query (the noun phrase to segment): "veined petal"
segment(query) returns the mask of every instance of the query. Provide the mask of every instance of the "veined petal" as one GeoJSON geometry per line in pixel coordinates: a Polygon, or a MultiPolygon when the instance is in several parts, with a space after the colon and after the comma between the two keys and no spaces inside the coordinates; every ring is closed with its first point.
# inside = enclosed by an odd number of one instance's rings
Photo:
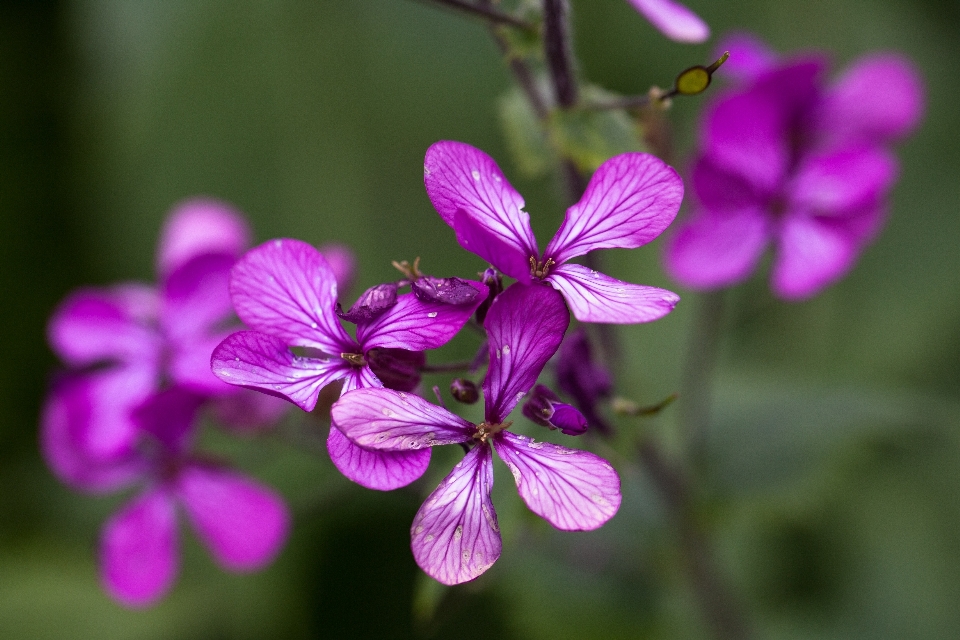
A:
{"type": "Polygon", "coordinates": [[[616,514],[621,502],[619,475],[607,461],[589,452],[571,449],[502,431],[495,436],[495,446],[498,454],[511,470],[521,497],[531,510],[561,530],[592,530],[600,527],[616,514]]]}
{"type": "Polygon", "coordinates": [[[452,305],[439,302],[424,302],[412,293],[405,293],[397,298],[397,303],[369,322],[359,322],[357,329],[358,340],[364,351],[379,347],[404,349],[412,351],[421,351],[437,348],[445,344],[462,328],[485,298],[488,288],[479,282],[467,281],[478,293],[473,302],[463,305],[452,305]]]}
{"type": "Polygon", "coordinates": [[[912,131],[920,121],[924,110],[924,88],[918,71],[910,61],[897,53],[879,52],[860,58],[849,67],[825,96],[817,116],[817,125],[823,135],[834,142],[857,140],[871,142],[883,142],[903,137],[912,131]]]}
{"type": "Polygon", "coordinates": [[[348,375],[353,367],[339,357],[325,359],[294,356],[289,350],[283,340],[257,331],[245,331],[235,333],[226,338],[213,352],[211,362],[213,373],[225,382],[258,390],[285,398],[307,412],[315,407],[320,389],[330,383],[348,375]]]}
{"type": "Polygon", "coordinates": [[[407,485],[421,477],[428,467],[431,454],[430,448],[413,451],[374,451],[363,448],[353,443],[333,424],[327,440],[327,448],[332,462],[345,477],[367,488],[386,491],[396,489],[407,485]]]}
{"type": "Polygon", "coordinates": [[[558,349],[569,322],[569,314],[561,296],[552,288],[538,283],[531,285],[516,283],[497,296],[491,306],[484,324],[488,332],[489,368],[483,383],[487,422],[500,424],[509,414],[523,396],[532,388],[546,363],[558,349]]]}
{"type": "Polygon", "coordinates": [[[176,207],[165,222],[160,238],[157,257],[157,266],[161,279],[198,255],[213,253],[230,255],[235,260],[250,243],[251,233],[241,213],[226,203],[212,199],[199,198],[186,201],[176,207]]]}
{"type": "Polygon", "coordinates": [[[643,153],[627,153],[613,157],[602,164],[593,175],[582,198],[567,210],[564,221],[544,253],[544,258],[552,258],[559,264],[596,249],[615,248],[637,248],[656,238],[677,216],[683,195],[683,183],[676,171],[655,156],[643,153]]]}
{"type": "Polygon", "coordinates": [[[842,221],[828,218],[817,218],[799,213],[786,215],[781,226],[779,240],[771,276],[774,292],[784,299],[799,300],[811,297],[847,273],[855,262],[858,249],[858,241],[848,233],[842,221]]]}
{"type": "Polygon", "coordinates": [[[529,258],[537,256],[536,252],[529,253],[516,246],[492,229],[485,219],[473,216],[461,209],[454,214],[456,238],[459,244],[465,249],[482,258],[505,274],[525,284],[531,281],[529,258]]]}
{"type": "Polygon", "coordinates": [[[210,333],[216,324],[230,317],[233,312],[229,289],[230,271],[237,258],[229,254],[204,254],[194,258],[173,271],[164,281],[161,293],[161,324],[169,341],[174,344],[210,333]]]}
{"type": "Polygon", "coordinates": [[[686,287],[696,289],[710,289],[729,286],[746,279],[756,266],[771,238],[770,222],[765,211],[757,208],[745,208],[737,210],[721,211],[701,210],[691,218],[683,221],[675,233],[669,237],[664,256],[665,267],[670,276],[686,287]]]}
{"type": "Polygon", "coordinates": [[[181,473],[177,482],[177,489],[188,518],[200,538],[220,565],[232,571],[249,571],[261,568],[273,560],[282,547],[289,533],[290,515],[281,497],[274,491],[251,479],[237,473],[190,464],[181,473]]]}
{"type": "Polygon", "coordinates": [[[660,288],[623,282],[577,264],[564,264],[552,271],[546,279],[561,292],[574,316],[582,322],[626,324],[649,322],[659,319],[671,311],[680,299],[677,294],[660,288]]]}
{"type": "Polygon", "coordinates": [[[383,387],[383,383],[376,375],[369,366],[363,366],[361,367],[351,367],[343,379],[343,384],[341,388],[341,395],[349,391],[364,388],[379,388],[383,387]]]}
{"type": "Polygon", "coordinates": [[[73,366],[85,366],[99,361],[114,360],[125,362],[155,360],[160,348],[160,335],[148,324],[156,319],[157,297],[155,290],[145,285],[131,283],[107,289],[85,288],[73,292],[58,307],[49,321],[48,336],[51,347],[64,361],[73,366]]]}
{"type": "Polygon", "coordinates": [[[470,441],[474,426],[462,418],[415,395],[382,388],[378,389],[359,389],[342,395],[331,409],[332,420],[344,435],[356,444],[366,448],[382,451],[411,451],[438,445],[470,441]]]}
{"type": "Polygon", "coordinates": [[[500,556],[502,545],[496,514],[490,496],[494,480],[490,446],[478,445],[465,456],[437,488],[428,497],[415,516],[411,530],[411,545],[415,559],[423,571],[443,584],[454,585],[473,580],[487,570],[500,556]]]}
{"type": "Polygon", "coordinates": [[[658,29],[662,33],[672,40],[687,43],[699,43],[709,39],[710,31],[706,23],[688,8],[681,4],[672,0],[629,0],[630,4],[658,29]]]}
{"type": "Polygon", "coordinates": [[[179,565],[175,506],[173,498],[164,489],[156,489],[144,494],[112,516],[104,526],[101,537],[100,550],[101,577],[109,594],[125,606],[138,607],[150,605],[164,595],[173,584],[179,565]]]}
{"type": "Polygon", "coordinates": [[[354,343],[341,326],[335,312],[337,289],[335,275],[321,254],[309,244],[293,239],[276,239],[263,244],[247,252],[233,267],[230,288],[233,304],[240,319],[251,328],[283,339],[287,345],[313,347],[331,355],[353,351],[354,343]]]}
{"type": "Polygon", "coordinates": [[[847,147],[838,151],[808,156],[802,162],[788,188],[791,204],[798,208],[811,211],[817,215],[842,215],[856,212],[881,200],[896,181],[898,170],[896,158],[888,150],[878,147],[847,147]]]}
{"type": "MultiPolygon", "coordinates": [[[[424,182],[429,198],[443,220],[457,231],[459,223],[455,218],[457,211],[463,211],[514,251],[526,257],[538,255],[537,245],[529,221],[529,214],[523,210],[524,200],[508,182],[494,160],[484,152],[468,144],[451,141],[439,141],[427,150],[424,163],[424,182]]],[[[484,256],[489,262],[498,262],[484,256]]]]}

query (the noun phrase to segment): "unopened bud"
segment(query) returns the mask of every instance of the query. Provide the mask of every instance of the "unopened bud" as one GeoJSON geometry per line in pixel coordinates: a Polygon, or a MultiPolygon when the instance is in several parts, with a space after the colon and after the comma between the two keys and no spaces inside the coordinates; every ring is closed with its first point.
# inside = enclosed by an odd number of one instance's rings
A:
{"type": "Polygon", "coordinates": [[[459,402],[466,404],[473,404],[477,402],[479,398],[479,393],[476,384],[467,379],[461,378],[457,378],[452,381],[450,387],[451,394],[459,402]]]}

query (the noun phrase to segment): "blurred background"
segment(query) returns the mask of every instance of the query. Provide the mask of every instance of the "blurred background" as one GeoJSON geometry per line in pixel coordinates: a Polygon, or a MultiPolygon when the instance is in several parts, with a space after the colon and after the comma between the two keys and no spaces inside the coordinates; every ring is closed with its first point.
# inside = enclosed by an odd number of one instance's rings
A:
{"type": "MultiPolygon", "coordinates": [[[[0,4],[0,585],[0,638],[700,638],[707,632],[680,568],[673,527],[641,469],[619,462],[625,500],[619,515],[597,533],[559,533],[527,513],[504,472],[494,493],[506,544],[500,562],[474,583],[447,590],[421,576],[409,552],[409,524],[422,499],[454,464],[455,451],[437,455],[424,481],[387,495],[353,486],[334,471],[316,441],[296,446],[280,433],[242,443],[211,435],[209,444],[286,495],[295,513],[293,537],[274,566],[250,577],[225,574],[183,527],[184,564],[172,595],[148,611],[126,611],[104,596],[97,579],[96,542],[101,522],[126,498],[81,496],[58,484],[37,454],[37,415],[56,360],[45,343],[45,320],[67,292],[78,285],[153,279],[153,253],[161,221],[175,203],[194,194],[223,198],[248,214],[259,240],[292,236],[312,243],[345,242],[360,255],[359,290],[396,276],[389,262],[421,256],[428,271],[468,277],[483,265],[459,248],[430,205],[422,184],[423,151],[437,139],[464,140],[494,155],[525,199],[542,243],[564,213],[552,179],[525,180],[509,156],[496,109],[512,81],[484,25],[422,0],[3,0],[0,4]]],[[[730,292],[716,381],[703,521],[721,570],[733,585],[762,638],[960,638],[960,73],[960,5],[954,0],[837,0],[814,3],[767,0],[687,1],[713,28],[712,42],[697,46],[670,43],[621,0],[581,0],[572,2],[581,77],[623,94],[643,93],[653,84],[667,87],[679,69],[708,61],[717,37],[732,29],[752,30],[780,50],[830,50],[837,70],[868,50],[893,49],[909,55],[925,75],[928,110],[920,131],[898,149],[903,168],[887,228],[849,277],[808,303],[787,304],[771,298],[764,274],[730,292]]],[[[638,251],[608,253],[610,275],[678,290],[685,297],[674,313],[657,323],[626,328],[617,391],[638,401],[653,402],[676,390],[695,295],[673,286],[660,268],[660,241],[638,251]]],[[[702,98],[690,98],[671,110],[680,159],[688,153],[702,98]]],[[[620,429],[672,430],[674,408],[651,421],[620,421],[620,429]]],[[[438,359],[462,357],[477,346],[468,340],[438,359]]]]}

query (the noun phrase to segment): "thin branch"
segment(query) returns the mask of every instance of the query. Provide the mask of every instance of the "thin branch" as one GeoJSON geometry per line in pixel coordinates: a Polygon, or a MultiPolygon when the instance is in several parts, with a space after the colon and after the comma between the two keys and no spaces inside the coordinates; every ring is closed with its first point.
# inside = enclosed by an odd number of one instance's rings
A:
{"type": "Polygon", "coordinates": [[[569,108],[576,104],[579,92],[573,69],[569,27],[569,13],[567,0],[544,0],[544,28],[545,54],[555,92],[556,103],[562,108],[569,108]]]}
{"type": "Polygon", "coordinates": [[[507,25],[531,32],[535,32],[537,28],[534,24],[528,22],[511,14],[503,12],[485,3],[480,4],[476,4],[463,0],[432,0],[433,2],[466,12],[485,19],[494,24],[498,24],[507,25]]]}
{"type": "Polygon", "coordinates": [[[452,372],[461,371],[465,371],[469,370],[472,364],[469,360],[462,362],[458,362],[429,365],[425,365],[419,369],[423,372],[430,373],[452,372]]]}

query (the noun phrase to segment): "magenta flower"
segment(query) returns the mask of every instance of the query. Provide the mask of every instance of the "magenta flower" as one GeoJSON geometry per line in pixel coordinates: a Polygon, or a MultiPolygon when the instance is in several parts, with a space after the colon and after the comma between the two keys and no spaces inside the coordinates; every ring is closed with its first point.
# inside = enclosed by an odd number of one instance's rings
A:
{"type": "Polygon", "coordinates": [[[700,43],[709,38],[710,30],[706,23],[688,8],[681,4],[672,0],[629,0],[630,4],[660,31],[669,38],[675,41],[689,43],[700,43]]]}
{"type": "MultiPolygon", "coordinates": [[[[231,271],[230,289],[236,314],[253,330],[231,334],[214,351],[211,363],[214,374],[221,380],[285,398],[307,412],[315,408],[321,388],[335,381],[343,380],[342,393],[359,388],[384,386],[374,363],[385,365],[385,377],[410,371],[419,376],[416,359],[423,357],[419,352],[440,347],[458,332],[483,300],[487,288],[479,282],[469,283],[479,293],[469,304],[457,305],[420,300],[414,293],[401,294],[381,305],[382,295],[370,295],[372,313],[358,316],[356,340],[347,334],[336,314],[338,288],[333,272],[324,257],[311,246],[295,239],[272,240],[248,252],[231,271]],[[313,355],[295,355],[289,347],[310,349],[313,355]]],[[[332,461],[345,476],[366,487],[386,490],[403,486],[421,476],[429,462],[429,451],[387,453],[367,451],[346,440],[334,424],[326,441],[332,461]]],[[[400,376],[402,388],[411,389],[410,376],[400,376]]]]}
{"type": "Polygon", "coordinates": [[[510,432],[511,423],[504,420],[535,382],[545,364],[558,348],[570,319],[560,294],[538,282],[531,285],[514,284],[495,299],[485,321],[489,339],[490,365],[484,381],[485,419],[478,426],[417,396],[385,389],[361,389],[343,395],[332,409],[333,419],[346,436],[360,446],[373,450],[398,453],[425,450],[435,445],[459,443],[473,446],[469,452],[430,496],[416,514],[411,528],[413,553],[418,564],[428,575],[447,585],[472,580],[488,569],[499,557],[502,546],[497,518],[491,499],[493,479],[492,451],[494,447],[512,472],[520,495],[530,509],[560,530],[590,530],[600,527],[616,513],[621,501],[619,476],[607,462],[593,454],[533,440],[510,432]]]}
{"type": "Polygon", "coordinates": [[[609,160],[597,169],[580,201],[568,209],[564,222],[541,255],[521,196],[507,182],[492,157],[465,143],[442,141],[431,146],[425,156],[424,181],[428,195],[443,220],[455,230],[459,244],[525,285],[536,280],[548,282],[562,293],[575,317],[582,322],[633,323],[653,321],[669,313],[680,299],[676,294],[662,289],[619,281],[569,261],[597,249],[639,247],[655,239],[677,215],[683,193],[683,183],[675,171],[656,157],[641,153],[622,154],[609,160]]]}
{"type": "Polygon", "coordinates": [[[721,288],[746,280],[769,245],[775,248],[771,285],[777,296],[792,300],[808,298],[845,275],[882,225],[886,208],[886,198],[897,178],[898,164],[888,146],[914,129],[923,111],[923,92],[916,72],[908,61],[893,53],[877,53],[860,58],[836,82],[827,86],[821,79],[824,63],[820,57],[806,56],[782,61],[757,41],[742,35],[729,42],[731,72],[745,84],[721,95],[708,106],[703,122],[700,153],[694,164],[692,181],[699,204],[694,214],[680,225],[669,241],[665,257],[668,270],[683,285],[698,289],[721,288]]]}
{"type": "Polygon", "coordinates": [[[110,466],[132,456],[137,433],[130,411],[164,385],[172,382],[211,399],[214,411],[241,428],[272,422],[279,414],[283,404],[222,383],[209,370],[209,354],[226,333],[221,324],[232,316],[227,281],[230,268],[249,240],[249,231],[242,217],[227,205],[211,200],[191,200],[178,207],[167,220],[158,245],[157,270],[161,281],[158,288],[130,282],[107,288],[83,288],[71,294],[53,314],[48,329],[50,346],[75,371],[69,384],[56,385],[46,403],[61,408],[44,410],[41,434],[44,455],[54,472],[65,482],[87,490],[108,490],[114,480],[96,470],[105,462],[110,466]],[[70,415],[84,418],[62,423],[70,415]]]}
{"type": "Polygon", "coordinates": [[[102,532],[100,554],[102,580],[108,593],[120,603],[134,607],[152,604],[170,590],[178,569],[177,507],[181,507],[200,539],[223,568],[237,573],[256,570],[271,562],[287,538],[290,518],[282,499],[270,489],[247,477],[197,457],[189,452],[195,414],[205,398],[175,386],[151,397],[133,412],[132,418],[138,426],[138,447],[135,459],[126,462],[137,469],[127,480],[144,485],[141,494],[109,519],[102,532]]]}

